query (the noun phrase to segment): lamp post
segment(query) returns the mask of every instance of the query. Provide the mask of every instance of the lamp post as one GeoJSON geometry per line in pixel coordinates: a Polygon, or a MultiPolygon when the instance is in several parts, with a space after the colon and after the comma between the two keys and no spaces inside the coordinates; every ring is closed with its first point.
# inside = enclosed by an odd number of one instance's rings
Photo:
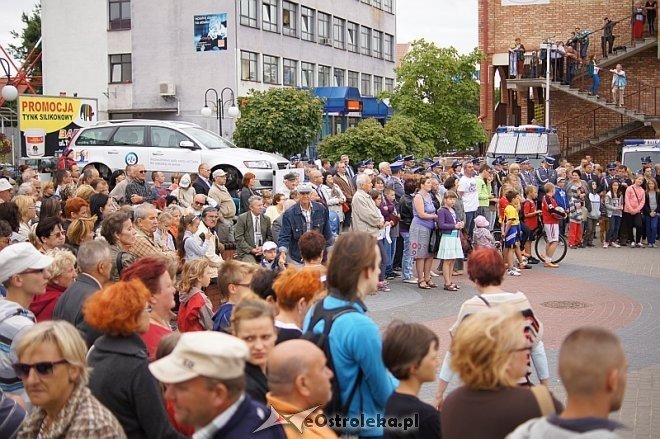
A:
{"type": "Polygon", "coordinates": [[[224,118],[225,114],[224,108],[225,104],[231,104],[227,111],[227,116],[231,118],[235,118],[240,116],[240,111],[236,105],[234,91],[229,87],[225,87],[218,93],[216,89],[212,88],[207,89],[204,96],[204,106],[201,110],[201,115],[205,117],[210,117],[214,114],[212,110],[208,105],[209,100],[208,96],[210,92],[215,97],[216,113],[216,117],[218,121],[219,131],[219,135],[223,137],[222,119],[224,118]],[[229,91],[229,99],[225,99],[225,93],[229,91]]]}
{"type": "Polygon", "coordinates": [[[18,91],[16,87],[11,84],[11,74],[9,62],[4,58],[0,58],[0,65],[1,65],[5,75],[7,78],[7,83],[2,89],[1,95],[3,99],[7,101],[13,101],[17,99],[18,95],[18,91]]]}

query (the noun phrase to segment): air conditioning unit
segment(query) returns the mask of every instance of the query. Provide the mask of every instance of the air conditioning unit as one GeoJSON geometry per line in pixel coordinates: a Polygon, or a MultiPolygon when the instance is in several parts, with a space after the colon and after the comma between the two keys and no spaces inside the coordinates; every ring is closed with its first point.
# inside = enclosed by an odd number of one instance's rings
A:
{"type": "Polygon", "coordinates": [[[176,95],[176,88],[174,82],[160,82],[159,86],[160,96],[163,97],[171,97],[176,95]]]}
{"type": "Polygon", "coordinates": [[[320,39],[319,37],[319,43],[323,45],[331,45],[331,39],[329,38],[325,38],[321,37],[320,39]]]}

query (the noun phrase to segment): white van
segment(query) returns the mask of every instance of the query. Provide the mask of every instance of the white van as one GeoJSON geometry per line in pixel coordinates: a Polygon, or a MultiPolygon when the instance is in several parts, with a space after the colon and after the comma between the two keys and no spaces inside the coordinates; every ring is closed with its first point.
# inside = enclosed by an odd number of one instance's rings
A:
{"type": "Polygon", "coordinates": [[[536,125],[522,125],[520,126],[502,126],[498,127],[492,138],[486,153],[487,157],[492,158],[503,156],[509,163],[513,163],[516,157],[523,157],[529,160],[537,168],[545,156],[552,156],[559,159],[560,153],[560,147],[556,129],[546,129],[545,127],[536,125]]]}
{"type": "Polygon", "coordinates": [[[227,140],[210,131],[188,122],[147,120],[115,120],[100,122],[80,130],[72,139],[70,144],[80,168],[88,164],[93,164],[104,178],[109,179],[112,172],[118,169],[124,169],[126,165],[142,163],[148,171],[162,171],[168,176],[173,173],[197,173],[198,167],[201,163],[207,163],[212,170],[221,169],[228,173],[227,186],[229,190],[240,188],[243,177],[248,171],[256,175],[255,189],[271,188],[275,170],[288,168],[289,161],[278,155],[251,149],[239,148],[227,140]]]}
{"type": "Polygon", "coordinates": [[[660,162],[660,139],[628,139],[624,141],[621,156],[621,163],[626,166],[634,172],[635,172],[641,168],[641,159],[645,157],[650,157],[654,165],[655,164],[660,162]]]}

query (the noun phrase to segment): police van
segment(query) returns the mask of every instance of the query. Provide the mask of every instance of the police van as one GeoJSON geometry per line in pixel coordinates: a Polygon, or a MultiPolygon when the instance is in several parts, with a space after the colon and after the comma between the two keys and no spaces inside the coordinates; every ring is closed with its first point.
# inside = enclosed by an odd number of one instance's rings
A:
{"type": "Polygon", "coordinates": [[[230,190],[240,188],[243,176],[250,171],[256,176],[255,189],[271,188],[274,172],[279,169],[286,169],[289,165],[289,161],[278,155],[252,149],[239,148],[229,141],[193,123],[174,121],[140,120],[113,120],[100,122],[80,130],[72,139],[69,146],[75,151],[76,162],[80,168],[91,163],[97,168],[101,176],[108,180],[113,171],[124,168],[128,165],[143,164],[147,171],[162,171],[168,176],[174,173],[185,174],[197,173],[199,164],[206,163],[212,170],[223,169],[228,175],[226,187],[230,190]]]}
{"type": "Polygon", "coordinates": [[[650,157],[653,164],[660,163],[660,139],[628,139],[624,141],[621,156],[621,163],[634,171],[635,171],[641,168],[641,160],[646,157],[650,157]]]}
{"type": "Polygon", "coordinates": [[[557,132],[555,128],[547,129],[543,126],[533,125],[523,125],[519,126],[499,126],[493,135],[485,156],[492,158],[500,156],[504,157],[509,163],[513,163],[516,157],[523,157],[530,160],[534,167],[538,167],[545,156],[552,156],[559,159],[560,153],[560,147],[557,132]]]}

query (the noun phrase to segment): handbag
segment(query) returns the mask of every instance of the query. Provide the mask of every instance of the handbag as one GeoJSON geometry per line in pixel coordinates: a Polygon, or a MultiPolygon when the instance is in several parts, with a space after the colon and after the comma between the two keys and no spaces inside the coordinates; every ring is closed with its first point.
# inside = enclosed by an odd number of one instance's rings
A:
{"type": "Polygon", "coordinates": [[[461,242],[461,246],[464,253],[465,254],[467,254],[471,249],[471,245],[468,238],[467,233],[463,228],[459,233],[459,237],[461,242]]]}
{"type": "Polygon", "coordinates": [[[400,220],[400,217],[396,214],[392,213],[391,215],[390,213],[390,220],[392,224],[392,227],[396,227],[398,224],[400,220]]]}
{"type": "Polygon", "coordinates": [[[350,205],[347,203],[342,203],[341,205],[343,213],[348,213],[350,210],[350,205]]]}

